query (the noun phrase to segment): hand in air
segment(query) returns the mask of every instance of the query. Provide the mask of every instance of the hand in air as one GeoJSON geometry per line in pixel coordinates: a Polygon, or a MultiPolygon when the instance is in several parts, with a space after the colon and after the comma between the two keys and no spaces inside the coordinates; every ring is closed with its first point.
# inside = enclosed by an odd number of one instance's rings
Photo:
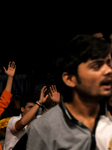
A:
{"type": "Polygon", "coordinates": [[[8,76],[12,76],[13,77],[15,73],[16,67],[14,60],[11,64],[11,62],[9,62],[7,71],[5,67],[3,67],[4,71],[8,76]]]}
{"type": "Polygon", "coordinates": [[[52,85],[50,88],[51,93],[49,93],[50,97],[51,98],[53,102],[59,103],[60,101],[60,94],[57,90],[56,85],[52,85]]]}
{"type": "Polygon", "coordinates": [[[46,95],[45,97],[45,93],[47,89],[45,85],[41,90],[39,102],[42,103],[44,103],[47,99],[49,95],[46,95]]]}

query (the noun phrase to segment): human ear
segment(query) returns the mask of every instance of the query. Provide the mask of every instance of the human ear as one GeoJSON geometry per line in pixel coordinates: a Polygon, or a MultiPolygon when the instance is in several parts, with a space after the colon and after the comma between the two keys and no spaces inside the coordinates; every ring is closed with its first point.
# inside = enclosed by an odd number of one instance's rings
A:
{"type": "Polygon", "coordinates": [[[24,107],[21,107],[21,111],[23,114],[24,110],[24,107]]]}
{"type": "Polygon", "coordinates": [[[63,82],[68,86],[74,88],[76,85],[76,79],[75,75],[71,75],[67,72],[63,72],[62,77],[63,82]]]}

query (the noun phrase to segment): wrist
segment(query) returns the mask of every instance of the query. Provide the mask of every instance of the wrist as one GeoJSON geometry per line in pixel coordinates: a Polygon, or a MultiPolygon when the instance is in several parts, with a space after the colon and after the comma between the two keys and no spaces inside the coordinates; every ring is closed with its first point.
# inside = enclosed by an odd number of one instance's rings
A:
{"type": "Polygon", "coordinates": [[[9,75],[8,74],[8,78],[13,79],[13,76],[9,75]]]}
{"type": "Polygon", "coordinates": [[[36,101],[36,104],[40,107],[42,107],[42,103],[38,101],[36,101]]]}

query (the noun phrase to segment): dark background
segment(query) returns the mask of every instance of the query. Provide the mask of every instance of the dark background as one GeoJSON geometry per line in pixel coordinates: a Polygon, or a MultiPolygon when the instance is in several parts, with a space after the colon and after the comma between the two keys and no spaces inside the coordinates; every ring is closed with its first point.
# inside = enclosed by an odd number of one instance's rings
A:
{"type": "MultiPolygon", "coordinates": [[[[103,14],[102,10],[95,14],[97,8],[99,10],[98,6],[94,8],[92,13],[90,15],[90,11],[92,7],[92,4],[87,6],[87,5],[80,4],[68,5],[68,3],[64,4],[56,3],[50,3],[41,2],[41,4],[37,3],[32,4],[28,3],[25,4],[21,3],[11,3],[7,3],[2,6],[1,16],[0,39],[0,67],[2,68],[4,65],[6,68],[9,61],[15,61],[17,66],[16,74],[32,74],[37,80],[37,82],[44,79],[43,78],[52,71],[52,65],[51,61],[53,56],[57,54],[56,47],[65,43],[75,36],[78,33],[84,33],[88,34],[89,33],[100,32],[104,33],[105,37],[109,35],[111,28],[111,24],[104,12],[103,14]]],[[[2,72],[3,74],[3,69],[2,72]]]]}
{"type": "MultiPolygon", "coordinates": [[[[112,33],[111,12],[111,8],[107,7],[104,1],[104,8],[102,1],[100,4],[90,1],[90,3],[83,1],[76,1],[72,3],[67,1],[61,2],[47,2],[43,1],[36,3],[30,1],[24,2],[9,2],[4,2],[4,4],[1,4],[0,15],[0,75],[2,75],[4,75],[3,66],[7,67],[9,61],[15,61],[17,67],[16,72],[13,83],[12,91],[13,95],[20,95],[24,93],[34,93],[34,88],[35,90],[36,85],[41,84],[51,84],[50,85],[55,83],[52,72],[53,68],[52,67],[52,61],[53,57],[59,53],[57,47],[66,43],[76,35],[81,33],[90,34],[100,32],[104,34],[104,38],[108,38],[109,34],[112,33]],[[27,77],[24,79],[20,76],[24,76],[24,73],[27,77]]],[[[0,81],[1,87],[1,93],[5,87],[7,78],[5,80],[1,76],[0,81]]]]}

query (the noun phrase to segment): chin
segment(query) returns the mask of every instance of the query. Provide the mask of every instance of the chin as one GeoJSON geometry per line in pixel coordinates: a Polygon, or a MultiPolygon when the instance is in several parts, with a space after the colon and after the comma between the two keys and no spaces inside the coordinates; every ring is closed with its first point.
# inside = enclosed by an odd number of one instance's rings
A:
{"type": "Polygon", "coordinates": [[[112,95],[112,93],[102,93],[104,94],[99,94],[98,98],[99,96],[99,101],[100,99],[103,100],[101,99],[105,100],[109,99],[112,95]]]}
{"type": "Polygon", "coordinates": [[[112,95],[112,91],[106,91],[102,93],[102,96],[106,97],[110,97],[112,95]]]}

